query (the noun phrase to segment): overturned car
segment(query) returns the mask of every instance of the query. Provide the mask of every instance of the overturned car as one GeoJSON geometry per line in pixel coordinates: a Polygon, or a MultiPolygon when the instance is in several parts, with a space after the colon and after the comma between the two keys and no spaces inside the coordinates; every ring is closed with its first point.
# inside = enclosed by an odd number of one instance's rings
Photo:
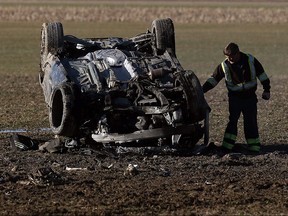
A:
{"type": "Polygon", "coordinates": [[[49,120],[53,133],[57,135],[74,138],[78,137],[91,137],[97,142],[104,144],[118,144],[131,143],[149,145],[169,144],[179,147],[191,147],[204,137],[204,143],[208,143],[209,135],[209,107],[204,97],[199,80],[193,71],[183,69],[176,56],[175,49],[175,38],[173,21],[169,18],[153,20],[151,29],[146,32],[130,38],[111,37],[105,38],[80,38],[70,35],[63,35],[63,25],[59,22],[51,23],[43,23],[41,33],[40,70],[39,79],[49,111],[49,120]]]}

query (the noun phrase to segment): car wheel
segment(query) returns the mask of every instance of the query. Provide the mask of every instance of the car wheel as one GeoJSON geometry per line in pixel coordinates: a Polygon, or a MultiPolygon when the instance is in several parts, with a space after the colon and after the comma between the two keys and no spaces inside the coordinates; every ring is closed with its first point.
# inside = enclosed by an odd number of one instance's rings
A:
{"type": "Polygon", "coordinates": [[[195,113],[196,115],[194,116],[195,120],[199,121],[205,119],[206,115],[207,105],[207,103],[204,97],[204,93],[203,92],[202,87],[199,80],[194,73],[195,72],[189,71],[188,70],[187,74],[190,79],[191,84],[190,89],[192,92],[194,100],[191,101],[193,102],[192,105],[193,109],[192,109],[195,113]]]}
{"type": "Polygon", "coordinates": [[[169,18],[165,19],[157,19],[152,22],[151,31],[155,36],[155,44],[157,53],[155,54],[161,55],[167,50],[169,50],[170,54],[175,55],[175,37],[174,26],[173,21],[169,18]]]}
{"type": "Polygon", "coordinates": [[[40,54],[40,67],[41,71],[44,71],[44,66],[45,68],[44,62],[50,52],[53,55],[57,55],[57,54],[62,52],[64,41],[63,27],[61,23],[57,22],[53,23],[44,23],[42,24],[41,35],[40,54]]]}
{"type": "Polygon", "coordinates": [[[202,137],[192,136],[181,136],[181,137],[178,144],[177,143],[176,147],[181,149],[182,148],[186,149],[195,147],[195,146],[201,138],[202,137]]]}
{"type": "Polygon", "coordinates": [[[193,71],[185,71],[184,73],[180,73],[177,82],[179,81],[180,85],[183,87],[184,95],[185,98],[187,102],[187,109],[188,113],[187,113],[189,120],[190,118],[193,122],[197,122],[202,120],[205,119],[205,113],[208,108],[209,111],[209,107],[204,97],[204,94],[199,80],[193,71]]]}
{"type": "Polygon", "coordinates": [[[54,134],[55,134],[63,136],[72,137],[76,136],[77,129],[77,125],[75,113],[75,97],[72,85],[68,83],[64,83],[54,88],[53,93],[52,91],[51,97],[49,115],[49,119],[50,125],[54,134]]]}
{"type": "MultiPolygon", "coordinates": [[[[201,128],[201,124],[195,124],[195,131],[190,133],[192,134],[190,135],[179,135],[177,142],[175,143],[174,144],[177,148],[192,148],[198,143],[201,138],[202,140],[203,134],[203,128],[201,128]]],[[[176,137],[178,136],[177,134],[176,137]]],[[[172,138],[173,139],[173,135],[172,138]]],[[[172,142],[173,145],[173,141],[172,142]]]]}

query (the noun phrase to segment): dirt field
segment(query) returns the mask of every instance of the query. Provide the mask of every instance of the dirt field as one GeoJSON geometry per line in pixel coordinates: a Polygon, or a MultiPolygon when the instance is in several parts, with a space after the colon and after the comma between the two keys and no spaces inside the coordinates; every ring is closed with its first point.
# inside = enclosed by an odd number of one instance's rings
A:
{"type": "MultiPolygon", "coordinates": [[[[243,136],[243,122],[239,121],[239,133],[238,148],[232,153],[224,155],[219,152],[217,147],[204,148],[201,141],[194,149],[187,151],[174,151],[166,148],[158,149],[142,149],[98,148],[94,146],[84,145],[79,149],[65,149],[61,152],[55,153],[44,152],[37,149],[25,151],[14,150],[10,144],[11,133],[0,133],[0,215],[187,215],[287,215],[288,209],[288,105],[287,101],[288,89],[288,74],[277,76],[270,76],[272,88],[270,101],[263,101],[260,97],[263,88],[259,86],[258,118],[262,147],[260,154],[256,155],[248,155],[243,147],[245,143],[243,136]],[[135,169],[131,172],[127,171],[129,164],[135,169]]],[[[0,128],[37,128],[48,127],[48,118],[43,96],[36,75],[1,75],[0,84],[0,119],[5,119],[0,128]]],[[[205,95],[211,109],[210,130],[212,142],[221,142],[227,119],[227,95],[223,82],[213,90],[205,95]]],[[[19,9],[14,13],[10,13],[10,7],[0,7],[0,20],[6,12],[6,21],[27,21],[29,16],[38,19],[39,11],[33,14],[28,7],[19,9]],[[23,19],[17,17],[24,11],[23,19]]],[[[264,21],[287,23],[287,9],[270,11],[264,21]],[[270,17],[274,17],[276,21],[271,21],[270,17]],[[276,17],[275,12],[281,14],[276,17]]],[[[40,145],[53,138],[52,134],[36,131],[22,134],[36,140],[40,145]]],[[[260,21],[262,10],[254,9],[253,14],[260,21]]],[[[55,16],[63,19],[59,7],[55,16]]],[[[186,22],[184,16],[179,16],[177,22],[186,22]]],[[[197,74],[202,83],[208,77],[197,74]]],[[[230,22],[231,15],[222,20],[230,22]]],[[[210,16],[203,16],[202,23],[205,17],[209,23],[210,16]]],[[[154,15],[146,19],[152,20],[154,15]]],[[[191,11],[185,11],[186,16],[191,11]]],[[[82,12],[74,9],[75,13],[82,12]]],[[[84,12],[81,16],[86,17],[84,12]]]]}

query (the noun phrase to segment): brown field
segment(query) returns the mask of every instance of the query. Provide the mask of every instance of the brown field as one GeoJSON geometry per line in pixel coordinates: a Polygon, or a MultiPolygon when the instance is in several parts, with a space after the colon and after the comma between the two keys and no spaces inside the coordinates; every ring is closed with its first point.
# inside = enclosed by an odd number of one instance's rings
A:
{"type": "MultiPolygon", "coordinates": [[[[145,151],[118,153],[111,149],[93,149],[89,146],[58,153],[48,153],[37,150],[21,151],[12,150],[9,140],[12,133],[0,133],[0,215],[216,215],[287,215],[288,209],[288,105],[287,101],[288,89],[288,75],[283,70],[281,75],[271,75],[271,100],[263,101],[260,97],[262,90],[260,85],[257,92],[259,96],[258,111],[259,127],[263,149],[259,155],[246,155],[241,147],[233,154],[219,155],[216,148],[209,148],[205,154],[196,155],[195,152],[145,151]],[[126,174],[128,164],[137,165],[138,173],[134,175],[126,174]],[[41,173],[42,169],[49,170],[41,173]]],[[[35,128],[48,127],[47,111],[36,74],[25,72],[15,75],[1,71],[0,87],[0,130],[10,128],[35,128]]],[[[119,22],[138,21],[143,16],[150,22],[158,13],[164,16],[173,16],[179,23],[198,22],[229,23],[236,19],[241,22],[287,23],[287,9],[283,8],[268,9],[264,7],[241,10],[242,14],[235,15],[235,8],[229,8],[225,13],[220,9],[211,11],[206,6],[199,9],[179,7],[169,10],[162,8],[129,8],[114,10],[105,5],[104,11],[122,14],[119,22]],[[247,21],[249,14],[253,17],[247,21]],[[263,20],[263,13],[267,14],[263,20]],[[131,14],[138,14],[134,18],[131,14]]],[[[94,22],[98,18],[105,22],[112,18],[99,16],[100,11],[83,7],[64,7],[70,13],[63,13],[63,6],[55,6],[56,10],[44,7],[22,5],[18,7],[0,4],[0,20],[12,23],[16,21],[25,22],[45,19],[49,21],[52,17],[70,21],[77,20],[94,22]],[[90,11],[97,15],[89,17],[85,15],[90,11]]],[[[223,81],[217,88],[206,94],[206,99],[212,109],[210,127],[211,141],[221,141],[227,118],[227,96],[223,81]]],[[[42,143],[52,138],[53,134],[34,131],[24,134],[42,143]]],[[[239,121],[239,147],[244,143],[242,121],[239,121]]],[[[203,84],[208,74],[197,74],[203,84]]],[[[195,151],[201,146],[202,139],[195,151]]]]}
{"type": "Polygon", "coordinates": [[[101,4],[96,2],[87,5],[83,4],[73,6],[53,4],[48,6],[44,4],[29,5],[23,4],[19,5],[7,4],[0,5],[0,21],[38,21],[49,22],[57,20],[65,21],[106,22],[131,22],[149,22],[157,18],[164,18],[169,17],[178,23],[217,23],[221,24],[226,23],[288,23],[288,16],[287,3],[275,2],[271,6],[271,3],[262,3],[260,7],[252,3],[227,3],[222,5],[210,3],[183,3],[179,5],[172,3],[162,4],[156,1],[154,6],[145,4],[137,5],[130,3],[123,4],[111,3],[105,3],[101,4]]]}

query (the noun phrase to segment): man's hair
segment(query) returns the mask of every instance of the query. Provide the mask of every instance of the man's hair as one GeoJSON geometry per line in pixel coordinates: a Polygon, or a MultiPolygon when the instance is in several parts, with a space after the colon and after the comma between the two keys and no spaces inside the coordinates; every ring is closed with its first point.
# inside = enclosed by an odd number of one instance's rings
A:
{"type": "Polygon", "coordinates": [[[239,52],[239,48],[237,44],[232,42],[230,43],[224,48],[223,53],[223,54],[228,56],[230,55],[234,55],[239,52]]]}

